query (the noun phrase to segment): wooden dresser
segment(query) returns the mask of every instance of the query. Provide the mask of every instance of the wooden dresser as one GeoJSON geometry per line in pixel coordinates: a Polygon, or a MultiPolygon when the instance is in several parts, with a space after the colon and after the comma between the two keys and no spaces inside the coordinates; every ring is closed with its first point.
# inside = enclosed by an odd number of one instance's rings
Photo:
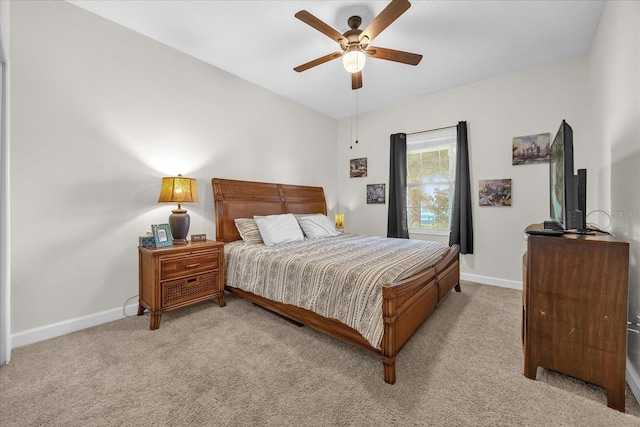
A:
{"type": "Polygon", "coordinates": [[[150,310],[150,330],[159,329],[162,312],[183,307],[201,301],[217,297],[219,306],[225,306],[224,296],[223,251],[223,243],[208,240],[201,242],[191,242],[184,245],[178,245],[161,248],[149,248],[139,247],[139,301],[138,316],[142,315],[145,309],[150,310]]]}
{"type": "MultiPolygon", "coordinates": [[[[527,250],[523,259],[523,326],[524,376],[535,380],[538,366],[544,367],[600,386],[606,390],[608,406],[623,412],[625,408],[625,379],[628,277],[629,269],[629,244],[605,233],[591,235],[564,234],[558,237],[525,234],[527,241],[527,250]]],[[[540,229],[540,224],[530,225],[527,230],[540,229]]]]}

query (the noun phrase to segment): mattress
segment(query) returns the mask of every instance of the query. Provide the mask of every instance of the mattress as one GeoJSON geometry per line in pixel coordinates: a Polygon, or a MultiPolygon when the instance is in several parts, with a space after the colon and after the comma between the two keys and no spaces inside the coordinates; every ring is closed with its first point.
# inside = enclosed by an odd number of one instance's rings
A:
{"type": "Polygon", "coordinates": [[[271,300],[307,309],[325,317],[335,319],[355,329],[375,348],[380,348],[383,331],[382,306],[382,285],[402,279],[431,266],[444,256],[449,249],[447,245],[437,242],[375,237],[350,234],[341,234],[340,236],[312,239],[270,247],[261,244],[249,245],[240,240],[225,244],[225,285],[244,290],[271,300]]]}

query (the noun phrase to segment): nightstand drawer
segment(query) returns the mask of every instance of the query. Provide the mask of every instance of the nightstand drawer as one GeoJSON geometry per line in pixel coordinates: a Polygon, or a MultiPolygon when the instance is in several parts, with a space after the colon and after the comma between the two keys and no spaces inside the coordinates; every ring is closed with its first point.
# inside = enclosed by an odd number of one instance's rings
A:
{"type": "Polygon", "coordinates": [[[188,301],[214,294],[218,292],[217,285],[216,287],[218,272],[213,272],[185,278],[177,280],[164,282],[162,284],[162,308],[165,308],[188,301]]]}
{"type": "Polygon", "coordinates": [[[219,269],[219,252],[215,250],[213,251],[205,251],[197,253],[187,257],[170,257],[161,259],[161,280],[166,280],[210,271],[219,269]]]}

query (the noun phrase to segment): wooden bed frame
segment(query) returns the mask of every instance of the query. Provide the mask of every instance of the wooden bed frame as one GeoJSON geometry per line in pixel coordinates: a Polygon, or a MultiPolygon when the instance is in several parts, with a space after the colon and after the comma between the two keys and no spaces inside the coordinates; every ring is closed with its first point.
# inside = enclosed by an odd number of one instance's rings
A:
{"type": "MultiPolygon", "coordinates": [[[[242,298],[295,321],[312,327],[347,342],[372,351],[382,356],[385,382],[392,384],[396,381],[395,359],[398,352],[453,288],[460,293],[459,276],[459,246],[453,245],[448,253],[435,265],[397,282],[383,285],[383,305],[382,309],[384,328],[381,349],[376,349],[356,330],[338,321],[292,305],[276,302],[237,288],[225,286],[226,290],[242,298]]],[[[241,239],[233,221],[237,218],[251,218],[255,215],[270,215],[288,213],[327,213],[323,187],[315,187],[243,181],[213,178],[212,183],[215,205],[216,227],[216,239],[226,243],[241,239]]]]}

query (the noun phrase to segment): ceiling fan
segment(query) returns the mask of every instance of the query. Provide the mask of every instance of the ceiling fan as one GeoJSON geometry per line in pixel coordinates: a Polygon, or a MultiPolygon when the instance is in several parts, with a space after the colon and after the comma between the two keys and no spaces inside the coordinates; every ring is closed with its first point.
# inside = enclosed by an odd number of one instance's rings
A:
{"type": "Polygon", "coordinates": [[[388,60],[416,66],[421,60],[423,55],[368,45],[377,36],[408,9],[412,6],[408,0],[392,0],[382,12],[363,30],[359,29],[362,19],[358,16],[351,16],[348,20],[349,29],[342,34],[305,10],[298,11],[294,16],[329,37],[341,45],[342,51],[328,54],[294,68],[296,72],[301,72],[342,56],[345,69],[352,74],[352,91],[362,87],[362,70],[367,56],[374,58],[388,60]]]}

